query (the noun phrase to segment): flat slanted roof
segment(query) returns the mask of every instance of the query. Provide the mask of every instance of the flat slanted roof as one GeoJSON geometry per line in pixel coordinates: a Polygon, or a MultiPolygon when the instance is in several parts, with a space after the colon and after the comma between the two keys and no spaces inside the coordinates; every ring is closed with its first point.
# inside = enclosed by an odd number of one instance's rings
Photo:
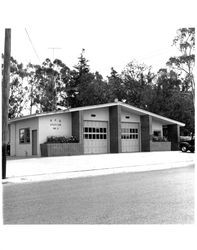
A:
{"type": "Polygon", "coordinates": [[[115,103],[110,103],[95,105],[81,107],[73,108],[69,108],[65,110],[48,112],[41,113],[25,116],[12,119],[9,120],[9,123],[25,120],[38,117],[48,116],[52,115],[68,113],[77,111],[81,111],[94,109],[105,108],[113,106],[120,106],[124,108],[124,109],[128,111],[132,111],[134,114],[141,115],[149,115],[153,118],[167,125],[168,124],[176,124],[180,126],[185,126],[185,124],[172,119],[167,118],[163,116],[141,109],[135,107],[131,105],[126,104],[121,102],[113,102],[115,103]]]}

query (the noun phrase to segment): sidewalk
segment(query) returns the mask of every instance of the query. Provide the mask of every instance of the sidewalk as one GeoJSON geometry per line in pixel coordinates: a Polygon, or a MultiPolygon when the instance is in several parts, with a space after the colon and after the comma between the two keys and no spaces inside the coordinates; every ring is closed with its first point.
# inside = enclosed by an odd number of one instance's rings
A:
{"type": "Polygon", "coordinates": [[[91,176],[111,174],[117,173],[147,171],[183,167],[194,164],[195,153],[183,153],[179,151],[175,151],[173,152],[149,152],[112,154],[90,155],[75,156],[55,157],[37,158],[18,159],[14,158],[7,161],[7,179],[3,180],[3,183],[21,183],[35,181],[43,181],[59,179],[73,178],[91,176]]]}

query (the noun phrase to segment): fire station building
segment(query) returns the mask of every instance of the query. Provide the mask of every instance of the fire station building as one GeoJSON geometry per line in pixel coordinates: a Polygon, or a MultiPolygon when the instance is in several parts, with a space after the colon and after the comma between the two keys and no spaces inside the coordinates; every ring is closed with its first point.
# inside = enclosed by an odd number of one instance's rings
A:
{"type": "Polygon", "coordinates": [[[95,154],[114,153],[156,151],[163,151],[178,150],[179,136],[180,126],[184,126],[184,123],[179,122],[132,106],[121,102],[110,103],[83,107],[75,108],[53,112],[41,113],[13,119],[9,120],[9,132],[10,156],[30,156],[34,155],[41,156],[80,155],[85,154],[95,154]],[[48,137],[52,136],[57,137],[61,136],[68,137],[74,136],[79,141],[76,143],[46,143],[48,137]]]}

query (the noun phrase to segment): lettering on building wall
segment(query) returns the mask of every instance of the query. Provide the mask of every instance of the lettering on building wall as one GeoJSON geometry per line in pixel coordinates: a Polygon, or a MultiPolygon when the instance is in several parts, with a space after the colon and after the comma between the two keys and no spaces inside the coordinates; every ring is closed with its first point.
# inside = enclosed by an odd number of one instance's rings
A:
{"type": "Polygon", "coordinates": [[[62,123],[61,125],[61,119],[53,118],[55,119],[50,119],[50,123],[49,124],[51,129],[56,130],[60,130],[61,128],[62,123]]]}

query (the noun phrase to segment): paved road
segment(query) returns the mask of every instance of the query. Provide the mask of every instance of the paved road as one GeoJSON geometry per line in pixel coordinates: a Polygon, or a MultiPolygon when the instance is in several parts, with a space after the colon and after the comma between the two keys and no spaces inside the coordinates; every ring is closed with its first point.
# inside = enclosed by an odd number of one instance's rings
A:
{"type": "Polygon", "coordinates": [[[170,224],[174,223],[183,224],[194,223],[194,166],[189,166],[186,168],[172,169],[148,172],[119,174],[104,176],[62,180],[39,182],[35,183],[13,184],[3,184],[3,196],[4,224],[79,224],[83,223],[90,224],[157,224],[167,223],[170,224]]]}

